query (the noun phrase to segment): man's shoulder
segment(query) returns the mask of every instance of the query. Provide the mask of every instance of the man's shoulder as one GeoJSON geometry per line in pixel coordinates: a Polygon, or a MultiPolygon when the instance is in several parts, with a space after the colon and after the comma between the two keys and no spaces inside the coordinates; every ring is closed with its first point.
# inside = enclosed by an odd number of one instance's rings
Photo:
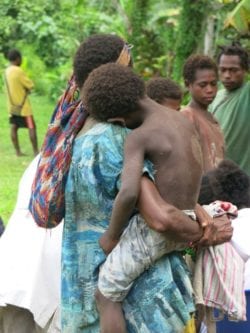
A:
{"type": "Polygon", "coordinates": [[[215,108],[223,102],[228,94],[227,90],[223,88],[218,91],[216,96],[212,103],[209,106],[208,110],[210,113],[214,113],[215,108]]]}
{"type": "Polygon", "coordinates": [[[18,66],[15,66],[14,65],[7,67],[7,68],[5,72],[5,75],[8,77],[14,77],[16,78],[22,75],[23,75],[24,71],[18,66]]]}
{"type": "Polygon", "coordinates": [[[228,95],[228,91],[224,88],[223,88],[219,90],[218,91],[212,103],[211,104],[212,107],[214,104],[217,104],[217,102],[224,98],[228,95]]]}
{"type": "Polygon", "coordinates": [[[246,89],[250,94],[250,81],[248,81],[246,82],[245,83],[243,86],[245,90],[246,89]]]}
{"type": "Polygon", "coordinates": [[[23,69],[19,66],[13,65],[9,65],[11,66],[7,67],[6,72],[8,71],[9,72],[23,73],[23,69]]]}
{"type": "Polygon", "coordinates": [[[219,89],[216,95],[215,100],[218,98],[219,98],[226,95],[227,93],[228,95],[228,91],[224,88],[220,88],[222,89],[219,89]]]}

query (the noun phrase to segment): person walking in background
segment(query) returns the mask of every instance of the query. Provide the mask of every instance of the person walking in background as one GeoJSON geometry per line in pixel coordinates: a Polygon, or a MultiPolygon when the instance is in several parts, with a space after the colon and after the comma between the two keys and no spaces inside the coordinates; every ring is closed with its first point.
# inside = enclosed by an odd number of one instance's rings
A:
{"type": "Polygon", "coordinates": [[[181,110],[181,113],[189,119],[195,126],[200,137],[203,156],[203,171],[205,172],[216,167],[220,161],[224,158],[224,139],[218,123],[212,115],[212,114],[208,112],[208,107],[215,97],[217,92],[217,67],[213,60],[207,56],[201,55],[192,55],[185,62],[183,70],[183,75],[186,87],[187,87],[191,96],[191,100],[188,105],[181,110]]]}
{"type": "Polygon", "coordinates": [[[18,136],[18,128],[29,128],[29,135],[33,150],[34,155],[38,155],[38,149],[36,129],[35,121],[34,120],[30,103],[28,99],[28,95],[34,85],[32,81],[29,79],[21,68],[22,58],[20,51],[13,49],[8,52],[7,58],[10,62],[10,64],[6,70],[4,76],[8,99],[9,113],[9,120],[11,127],[11,139],[16,152],[16,156],[22,156],[24,155],[20,148],[18,136]]]}
{"type": "Polygon", "coordinates": [[[246,82],[246,77],[249,67],[249,56],[246,50],[236,44],[231,46],[223,46],[218,58],[219,77],[225,89],[220,90],[211,106],[210,112],[215,116],[219,123],[224,134],[226,147],[226,158],[233,160],[236,163],[250,176],[250,93],[250,82],[246,82]]]}
{"type": "Polygon", "coordinates": [[[146,92],[149,97],[154,100],[158,103],[171,109],[179,111],[180,109],[183,93],[180,86],[175,82],[169,79],[161,77],[156,77],[158,78],[153,78],[146,82],[146,92]]]}

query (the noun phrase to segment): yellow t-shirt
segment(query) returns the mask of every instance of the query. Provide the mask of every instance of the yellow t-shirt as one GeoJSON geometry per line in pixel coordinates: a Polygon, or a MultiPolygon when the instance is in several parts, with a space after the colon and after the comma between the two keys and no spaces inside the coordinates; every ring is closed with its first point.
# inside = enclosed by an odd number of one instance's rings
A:
{"type": "MultiPolygon", "coordinates": [[[[14,65],[10,65],[6,70],[5,73],[8,86],[9,93],[7,94],[8,96],[8,103],[9,113],[10,111],[11,104],[18,105],[22,105],[27,89],[28,91],[32,89],[34,85],[32,81],[28,78],[22,69],[18,66],[14,65]],[[11,95],[11,100],[10,98],[11,95]]],[[[30,103],[27,96],[20,115],[23,116],[28,116],[32,115],[32,111],[30,103]]]]}

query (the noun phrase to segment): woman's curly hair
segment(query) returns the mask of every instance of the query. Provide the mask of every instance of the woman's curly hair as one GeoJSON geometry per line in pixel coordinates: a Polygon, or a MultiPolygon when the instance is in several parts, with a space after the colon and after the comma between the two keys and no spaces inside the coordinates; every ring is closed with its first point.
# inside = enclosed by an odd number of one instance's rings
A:
{"type": "Polygon", "coordinates": [[[73,65],[74,73],[76,82],[80,89],[82,87],[84,82],[88,76],[91,71],[96,68],[103,64],[111,62],[115,62],[118,58],[125,44],[124,40],[119,37],[115,35],[103,34],[97,34],[91,36],[82,43],[78,49],[75,55],[73,65]]]}

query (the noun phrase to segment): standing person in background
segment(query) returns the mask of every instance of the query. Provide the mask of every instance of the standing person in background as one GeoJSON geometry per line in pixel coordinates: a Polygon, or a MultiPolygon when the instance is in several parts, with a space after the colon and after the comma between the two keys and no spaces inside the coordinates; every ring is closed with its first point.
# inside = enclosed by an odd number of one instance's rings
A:
{"type": "Polygon", "coordinates": [[[224,134],[226,147],[226,157],[232,160],[236,163],[250,176],[250,93],[250,82],[246,82],[246,77],[249,67],[249,57],[247,51],[237,45],[230,46],[223,46],[218,58],[218,66],[220,79],[225,89],[220,90],[211,106],[211,112],[218,120],[224,134]]]}
{"type": "Polygon", "coordinates": [[[30,91],[34,86],[33,82],[29,79],[21,68],[22,58],[20,51],[13,49],[8,52],[7,58],[10,62],[9,66],[5,72],[5,81],[8,98],[9,110],[10,116],[9,121],[11,125],[11,139],[16,152],[16,156],[22,156],[24,155],[21,150],[18,138],[18,128],[29,128],[29,135],[33,150],[34,155],[38,155],[38,147],[37,140],[36,127],[35,122],[33,118],[32,111],[30,103],[28,99],[28,95],[30,91]]]}
{"type": "MultiPolygon", "coordinates": [[[[185,116],[193,123],[199,135],[201,144],[203,159],[203,173],[215,168],[224,157],[224,139],[218,123],[212,115],[208,111],[208,107],[215,97],[217,92],[217,82],[218,78],[217,67],[213,60],[210,57],[202,55],[191,55],[186,61],[183,68],[183,75],[185,84],[191,96],[189,104],[180,112],[185,116]]],[[[196,326],[198,332],[201,324],[201,318],[199,317],[196,321],[196,326]]],[[[192,262],[187,258],[191,270],[195,269],[192,262]]]]}
{"type": "Polygon", "coordinates": [[[182,99],[183,95],[182,91],[179,85],[175,82],[169,79],[159,77],[157,78],[153,78],[149,80],[146,84],[146,92],[149,97],[154,100],[158,103],[171,109],[179,111],[180,109],[182,99]]]}
{"type": "Polygon", "coordinates": [[[200,137],[203,156],[203,171],[205,172],[216,167],[219,162],[224,158],[224,139],[218,123],[212,115],[208,111],[208,107],[215,97],[217,92],[217,67],[213,60],[207,56],[201,55],[191,55],[184,64],[183,73],[185,84],[188,89],[191,96],[191,100],[187,106],[181,111],[184,116],[188,117],[191,122],[195,125],[200,137]]]}

